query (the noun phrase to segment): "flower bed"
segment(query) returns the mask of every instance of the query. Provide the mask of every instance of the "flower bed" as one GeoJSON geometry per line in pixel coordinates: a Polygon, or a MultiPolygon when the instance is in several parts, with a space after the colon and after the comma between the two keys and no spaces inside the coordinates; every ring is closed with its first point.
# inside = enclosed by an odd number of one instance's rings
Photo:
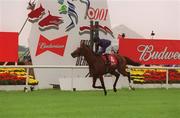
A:
{"type": "Polygon", "coordinates": [[[0,85],[24,85],[26,82],[26,78],[22,77],[19,77],[15,74],[5,73],[1,73],[0,76],[0,85]]]}
{"type": "MultiPolygon", "coordinates": [[[[0,85],[25,85],[26,83],[26,72],[24,68],[17,69],[13,68],[3,68],[1,69],[0,70],[0,85]]],[[[28,84],[31,85],[37,85],[38,83],[38,81],[34,79],[35,78],[31,75],[29,75],[29,77],[28,84]]]]}
{"type": "Polygon", "coordinates": [[[180,70],[169,70],[169,83],[180,83],[180,70]]]}
{"type": "MultiPolygon", "coordinates": [[[[157,69],[133,69],[130,71],[131,75],[131,79],[132,79],[134,83],[166,83],[166,72],[165,70],[157,69]]],[[[180,70],[169,70],[169,83],[180,83],[180,70]]]]}

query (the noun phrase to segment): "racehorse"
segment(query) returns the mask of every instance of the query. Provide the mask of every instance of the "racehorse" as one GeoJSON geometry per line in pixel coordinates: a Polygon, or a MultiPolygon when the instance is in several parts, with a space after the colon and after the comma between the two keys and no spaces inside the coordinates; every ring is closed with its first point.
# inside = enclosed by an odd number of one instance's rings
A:
{"type": "Polygon", "coordinates": [[[93,78],[93,82],[92,86],[93,88],[104,89],[104,94],[107,95],[107,93],[104,82],[103,75],[107,73],[109,73],[115,76],[116,77],[115,81],[113,85],[113,89],[115,93],[117,91],[116,86],[118,80],[120,75],[120,72],[123,76],[127,76],[128,78],[129,84],[129,88],[134,90],[134,89],[131,85],[130,73],[126,71],[127,67],[127,65],[139,66],[141,64],[136,62],[135,62],[129,58],[124,56],[122,56],[119,54],[113,54],[117,61],[117,64],[113,65],[108,65],[106,64],[104,58],[103,60],[102,56],[98,55],[91,50],[90,47],[82,43],[81,43],[80,47],[79,47],[71,53],[71,55],[73,58],[81,56],[85,56],[84,57],[87,62],[89,66],[89,71],[93,78]],[[102,86],[97,86],[95,85],[96,81],[99,77],[102,86]],[[107,66],[108,66],[108,70],[107,71],[107,66]]]}

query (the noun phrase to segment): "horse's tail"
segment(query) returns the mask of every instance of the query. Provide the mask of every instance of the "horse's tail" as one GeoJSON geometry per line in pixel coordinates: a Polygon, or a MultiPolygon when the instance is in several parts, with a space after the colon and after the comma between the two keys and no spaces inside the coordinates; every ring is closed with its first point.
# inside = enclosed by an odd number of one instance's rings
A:
{"type": "Polygon", "coordinates": [[[142,65],[141,64],[141,63],[133,61],[133,60],[127,57],[123,57],[126,59],[127,63],[127,65],[138,66],[142,65]]]}

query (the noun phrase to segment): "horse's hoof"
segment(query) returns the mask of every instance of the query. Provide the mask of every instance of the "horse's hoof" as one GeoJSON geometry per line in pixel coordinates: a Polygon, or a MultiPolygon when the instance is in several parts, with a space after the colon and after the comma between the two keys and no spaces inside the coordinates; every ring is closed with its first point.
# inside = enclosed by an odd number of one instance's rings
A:
{"type": "Polygon", "coordinates": [[[132,87],[132,90],[135,91],[135,89],[136,88],[132,87]]]}
{"type": "Polygon", "coordinates": [[[131,89],[130,85],[129,87],[128,87],[130,91],[131,89]]]}
{"type": "Polygon", "coordinates": [[[117,90],[118,89],[114,88],[114,92],[117,92],[117,90]]]}
{"type": "Polygon", "coordinates": [[[107,93],[107,92],[105,92],[104,94],[106,97],[107,93]]]}
{"type": "Polygon", "coordinates": [[[130,85],[129,90],[133,90],[134,92],[135,88],[131,86],[130,85]]]}

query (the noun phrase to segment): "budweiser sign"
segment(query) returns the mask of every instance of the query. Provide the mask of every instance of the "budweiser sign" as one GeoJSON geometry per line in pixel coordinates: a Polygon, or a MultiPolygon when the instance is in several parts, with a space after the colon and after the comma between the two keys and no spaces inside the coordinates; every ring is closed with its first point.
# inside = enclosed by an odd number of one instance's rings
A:
{"type": "Polygon", "coordinates": [[[69,36],[65,36],[57,38],[52,40],[48,40],[48,39],[41,35],[40,36],[39,41],[36,53],[36,57],[37,56],[46,51],[49,51],[61,56],[65,55],[64,54],[64,51],[66,46],[67,38],[69,36]]]}
{"type": "Polygon", "coordinates": [[[172,40],[154,39],[137,39],[123,38],[119,37],[119,53],[124,56],[126,56],[134,60],[143,64],[180,64],[180,50],[179,43],[180,45],[180,40],[172,40]]]}

